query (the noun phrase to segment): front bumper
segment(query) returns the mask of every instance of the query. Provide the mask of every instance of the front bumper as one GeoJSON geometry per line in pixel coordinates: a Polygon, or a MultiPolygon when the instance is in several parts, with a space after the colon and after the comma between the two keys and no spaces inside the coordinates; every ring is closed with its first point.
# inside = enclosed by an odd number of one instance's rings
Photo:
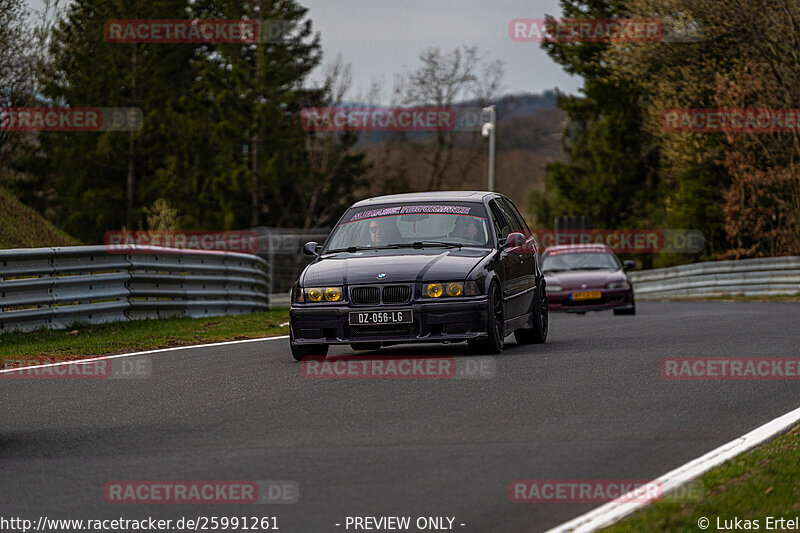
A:
{"type": "Polygon", "coordinates": [[[631,308],[634,302],[633,295],[633,291],[631,288],[609,289],[599,289],[584,288],[578,289],[568,290],[547,294],[547,298],[549,310],[554,311],[576,312],[597,311],[624,308],[631,308]],[[573,301],[570,297],[573,291],[587,291],[590,290],[596,290],[601,291],[601,299],[582,301],[573,301]]]}
{"type": "Polygon", "coordinates": [[[456,301],[414,302],[401,304],[366,306],[353,306],[346,304],[331,306],[300,305],[294,304],[290,310],[290,321],[294,345],[319,344],[349,344],[359,342],[394,342],[398,343],[460,341],[487,336],[487,296],[460,299],[456,301]],[[389,311],[399,309],[412,309],[414,321],[410,324],[388,324],[361,326],[350,326],[349,321],[349,312],[373,310],[389,311]]]}

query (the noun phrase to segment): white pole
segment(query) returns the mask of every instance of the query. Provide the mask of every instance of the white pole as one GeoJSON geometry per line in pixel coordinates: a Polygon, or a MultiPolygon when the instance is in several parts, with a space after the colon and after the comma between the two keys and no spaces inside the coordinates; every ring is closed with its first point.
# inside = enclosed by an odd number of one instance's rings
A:
{"type": "Polygon", "coordinates": [[[482,110],[489,113],[489,122],[483,123],[482,134],[485,137],[489,136],[489,159],[488,182],[488,191],[495,191],[495,152],[496,130],[496,105],[490,105],[482,110]]]}

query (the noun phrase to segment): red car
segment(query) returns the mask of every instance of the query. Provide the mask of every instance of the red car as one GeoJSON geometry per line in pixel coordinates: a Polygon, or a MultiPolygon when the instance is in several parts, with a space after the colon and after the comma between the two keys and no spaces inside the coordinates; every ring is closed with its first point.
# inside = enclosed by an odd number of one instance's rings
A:
{"type": "Polygon", "coordinates": [[[546,249],[542,256],[542,271],[545,277],[548,306],[553,311],[563,311],[583,314],[587,311],[596,311],[613,309],[615,315],[635,315],[636,310],[632,283],[626,272],[634,267],[633,261],[626,261],[622,264],[611,249],[604,244],[555,245],[546,249]]]}

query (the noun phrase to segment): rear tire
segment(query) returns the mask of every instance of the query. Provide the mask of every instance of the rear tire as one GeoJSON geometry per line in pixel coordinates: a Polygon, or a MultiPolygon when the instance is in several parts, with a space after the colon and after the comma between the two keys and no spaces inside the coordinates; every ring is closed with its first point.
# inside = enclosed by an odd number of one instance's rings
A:
{"type": "Polygon", "coordinates": [[[529,329],[519,329],[514,332],[515,339],[518,344],[541,344],[546,342],[548,332],[549,320],[548,307],[545,286],[543,282],[537,289],[537,296],[532,315],[532,319],[533,327],[529,329]]]}
{"type": "Polygon", "coordinates": [[[505,330],[502,296],[498,283],[493,283],[490,288],[487,304],[487,337],[479,339],[472,339],[468,340],[468,346],[471,353],[478,354],[498,354],[502,352],[504,346],[505,330]]]}

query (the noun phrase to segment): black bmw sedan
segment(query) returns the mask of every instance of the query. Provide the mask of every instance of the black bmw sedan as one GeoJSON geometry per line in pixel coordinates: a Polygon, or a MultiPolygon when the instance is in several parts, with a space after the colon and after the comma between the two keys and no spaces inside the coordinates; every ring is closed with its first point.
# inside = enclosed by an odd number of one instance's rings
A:
{"type": "Polygon", "coordinates": [[[343,215],[324,244],[307,242],[303,250],[316,258],[305,268],[292,290],[290,317],[290,343],[294,359],[326,355],[330,344],[350,344],[353,348],[374,350],[386,345],[416,342],[467,342],[472,353],[501,353],[505,338],[513,332],[518,343],[544,343],[547,337],[548,315],[545,281],[539,267],[538,246],[519,211],[509,199],[497,193],[456,191],[402,194],[376,197],[354,203],[343,215]]]}

